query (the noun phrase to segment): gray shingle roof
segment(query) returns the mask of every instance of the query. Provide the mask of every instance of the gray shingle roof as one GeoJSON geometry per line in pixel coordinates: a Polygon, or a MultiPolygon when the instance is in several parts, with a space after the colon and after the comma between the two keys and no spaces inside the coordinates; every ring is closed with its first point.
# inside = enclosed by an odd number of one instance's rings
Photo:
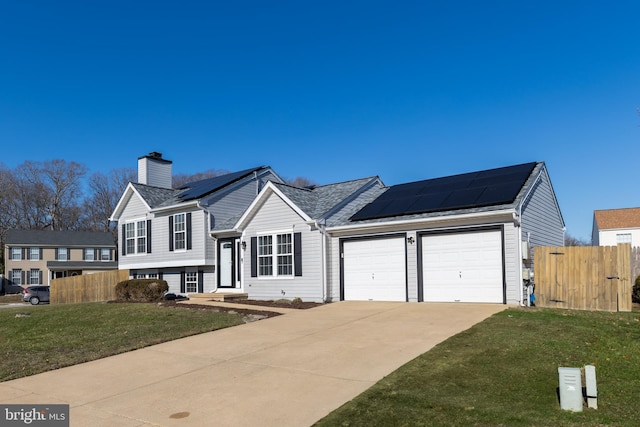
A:
{"type": "Polygon", "coordinates": [[[7,230],[6,239],[6,245],[41,246],[54,246],[59,247],[63,246],[72,247],[115,247],[114,237],[111,233],[105,232],[81,231],[28,230],[7,230]]]}
{"type": "Polygon", "coordinates": [[[143,184],[136,183],[132,183],[133,186],[140,195],[152,209],[163,206],[180,203],[180,201],[177,196],[182,190],[178,190],[155,187],[143,184]]]}
{"type": "Polygon", "coordinates": [[[342,203],[368,183],[377,178],[375,177],[370,177],[349,181],[326,185],[307,188],[301,188],[283,184],[273,183],[277,188],[311,218],[316,219],[322,218],[339,204],[342,203]]]}

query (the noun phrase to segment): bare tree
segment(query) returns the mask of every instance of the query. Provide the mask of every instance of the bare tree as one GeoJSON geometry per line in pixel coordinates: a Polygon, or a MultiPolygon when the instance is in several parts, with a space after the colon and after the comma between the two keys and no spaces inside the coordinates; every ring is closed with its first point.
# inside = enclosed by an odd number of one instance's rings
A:
{"type": "Polygon", "coordinates": [[[114,228],[109,219],[115,208],[128,183],[135,181],[136,171],[129,168],[113,169],[108,176],[99,172],[92,174],[88,183],[90,194],[84,201],[84,208],[85,218],[84,225],[86,229],[97,231],[111,232],[115,234],[114,228]]]}
{"type": "Polygon", "coordinates": [[[573,236],[568,233],[565,233],[565,246],[590,246],[592,242],[583,238],[577,238],[573,236]]]}
{"type": "Polygon", "coordinates": [[[220,169],[218,170],[214,169],[210,169],[203,172],[192,174],[177,174],[173,175],[172,180],[172,184],[173,188],[178,188],[188,183],[202,180],[222,175],[229,173],[229,171],[220,169]]]}
{"type": "Polygon", "coordinates": [[[45,229],[50,223],[47,213],[47,199],[46,188],[39,178],[38,174],[33,175],[35,167],[30,163],[26,162],[9,173],[7,181],[6,194],[10,204],[6,213],[7,217],[6,222],[11,223],[11,228],[28,229],[45,229]]]}
{"type": "Polygon", "coordinates": [[[297,177],[293,179],[285,179],[286,184],[297,187],[303,188],[317,185],[315,182],[310,179],[303,177],[297,177]]]}
{"type": "Polygon", "coordinates": [[[81,181],[87,172],[87,167],[73,161],[69,162],[61,159],[55,159],[44,163],[41,169],[41,173],[43,184],[47,187],[50,199],[48,208],[50,220],[50,227],[54,230],[74,229],[78,228],[80,219],[78,214],[81,210],[77,208],[82,200],[81,181]]]}

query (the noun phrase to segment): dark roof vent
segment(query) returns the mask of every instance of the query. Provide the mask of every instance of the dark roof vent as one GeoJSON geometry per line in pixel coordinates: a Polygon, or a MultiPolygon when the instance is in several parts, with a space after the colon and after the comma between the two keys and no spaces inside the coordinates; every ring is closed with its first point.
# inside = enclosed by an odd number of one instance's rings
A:
{"type": "Polygon", "coordinates": [[[162,158],[162,153],[154,151],[149,153],[149,157],[153,158],[157,158],[158,159],[162,158]]]}

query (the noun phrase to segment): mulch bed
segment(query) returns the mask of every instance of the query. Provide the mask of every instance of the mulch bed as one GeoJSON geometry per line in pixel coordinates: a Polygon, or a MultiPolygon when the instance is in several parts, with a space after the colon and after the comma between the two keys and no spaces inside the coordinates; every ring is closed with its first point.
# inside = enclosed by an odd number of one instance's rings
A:
{"type": "Polygon", "coordinates": [[[233,312],[238,313],[244,315],[255,315],[269,317],[274,317],[280,315],[281,313],[270,311],[257,310],[247,309],[226,307],[209,305],[191,304],[180,304],[175,301],[163,301],[157,304],[161,305],[160,306],[172,308],[190,309],[203,310],[210,310],[218,312],[233,312]]]}
{"type": "Polygon", "coordinates": [[[300,300],[292,300],[287,302],[283,302],[271,300],[237,300],[235,301],[227,301],[225,302],[239,304],[261,306],[282,308],[301,309],[308,309],[324,305],[325,304],[320,303],[299,301],[300,300]]]}

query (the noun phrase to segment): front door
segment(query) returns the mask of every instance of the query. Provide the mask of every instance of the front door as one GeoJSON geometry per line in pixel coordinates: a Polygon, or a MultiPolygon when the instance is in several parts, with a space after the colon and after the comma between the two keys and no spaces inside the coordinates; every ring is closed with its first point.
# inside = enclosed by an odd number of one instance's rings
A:
{"type": "Polygon", "coordinates": [[[235,250],[233,241],[229,240],[230,241],[221,241],[220,245],[219,268],[219,279],[220,277],[219,287],[224,288],[231,288],[235,287],[234,262],[234,254],[235,250]]]}

